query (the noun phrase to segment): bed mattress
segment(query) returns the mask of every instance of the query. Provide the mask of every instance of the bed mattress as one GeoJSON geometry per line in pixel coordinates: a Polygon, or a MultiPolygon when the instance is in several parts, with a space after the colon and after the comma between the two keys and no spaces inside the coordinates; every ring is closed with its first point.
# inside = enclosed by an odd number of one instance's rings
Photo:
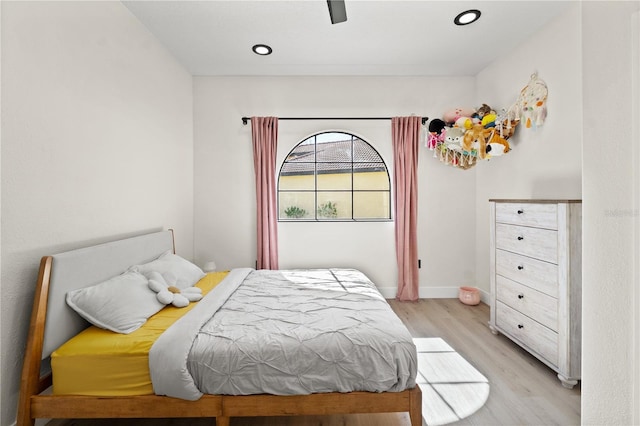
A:
{"type": "MultiPolygon", "coordinates": [[[[197,305],[193,303],[184,308],[166,307],[152,317],[139,329],[129,334],[121,334],[91,326],[68,341],[51,354],[51,360],[53,376],[53,393],[63,395],[120,396],[146,395],[154,393],[149,368],[149,351],[158,337],[176,321],[197,305]]],[[[214,272],[208,274],[196,284],[206,294],[214,288],[223,280],[228,272],[214,272]]]]}
{"type": "Polygon", "coordinates": [[[150,352],[151,373],[156,394],[192,400],[198,399],[202,394],[237,395],[261,394],[286,395],[299,395],[315,393],[364,391],[373,392],[398,392],[414,387],[417,370],[416,349],[409,332],[374,285],[362,272],[352,269],[291,270],[248,270],[233,270],[221,284],[198,303],[189,316],[178,321],[157,340],[150,352]]]}

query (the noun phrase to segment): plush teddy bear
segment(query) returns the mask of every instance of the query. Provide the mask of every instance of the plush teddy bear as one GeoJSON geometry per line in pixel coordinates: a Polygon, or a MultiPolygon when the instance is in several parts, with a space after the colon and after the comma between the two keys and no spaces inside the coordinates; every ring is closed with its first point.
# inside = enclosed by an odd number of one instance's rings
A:
{"type": "Polygon", "coordinates": [[[484,116],[493,112],[495,114],[491,107],[486,104],[483,103],[481,107],[477,109],[477,117],[481,120],[484,116]]]}
{"type": "Polygon", "coordinates": [[[149,283],[148,284],[151,289],[157,293],[156,298],[162,303],[166,305],[171,304],[176,307],[180,308],[188,306],[190,302],[202,300],[202,290],[197,287],[189,287],[181,289],[177,287],[168,285],[163,277],[159,272],[153,271],[148,274],[149,283]]]}
{"type": "Polygon", "coordinates": [[[482,105],[473,116],[478,120],[475,124],[480,123],[486,128],[495,127],[495,122],[497,118],[497,113],[491,107],[486,104],[482,104],[482,105]]]}

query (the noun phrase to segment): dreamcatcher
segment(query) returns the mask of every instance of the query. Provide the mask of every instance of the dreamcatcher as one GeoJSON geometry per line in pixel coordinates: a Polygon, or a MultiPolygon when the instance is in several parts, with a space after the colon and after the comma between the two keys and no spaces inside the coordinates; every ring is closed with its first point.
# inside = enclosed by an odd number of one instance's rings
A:
{"type": "Polygon", "coordinates": [[[526,128],[535,128],[542,125],[547,115],[546,101],[548,94],[548,89],[546,83],[538,77],[537,73],[533,73],[529,82],[521,91],[517,101],[507,110],[506,119],[521,120],[526,128]]]}

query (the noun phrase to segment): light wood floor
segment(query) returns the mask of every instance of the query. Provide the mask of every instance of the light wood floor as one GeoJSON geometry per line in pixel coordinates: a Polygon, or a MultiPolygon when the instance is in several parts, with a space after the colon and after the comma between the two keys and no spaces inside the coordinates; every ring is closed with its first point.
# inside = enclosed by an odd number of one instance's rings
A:
{"type": "MultiPolygon", "coordinates": [[[[554,372],[502,335],[495,336],[488,330],[489,310],[488,305],[467,306],[454,299],[428,299],[413,303],[401,303],[394,300],[390,301],[391,306],[407,326],[413,337],[441,337],[489,379],[490,393],[487,403],[473,415],[456,424],[460,425],[580,425],[580,384],[572,390],[562,387],[554,372]]],[[[407,414],[353,415],[253,418],[231,418],[231,426],[409,426],[410,422],[407,414]]],[[[49,422],[49,426],[210,426],[215,424],[213,419],[140,419],[119,420],[107,419],[103,420],[56,420],[49,422]]]]}

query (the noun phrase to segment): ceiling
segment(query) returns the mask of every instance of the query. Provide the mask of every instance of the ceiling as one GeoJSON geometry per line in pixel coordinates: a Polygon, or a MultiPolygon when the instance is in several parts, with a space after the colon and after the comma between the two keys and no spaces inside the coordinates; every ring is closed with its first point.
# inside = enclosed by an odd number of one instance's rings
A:
{"type": "Polygon", "coordinates": [[[571,1],[534,1],[514,0],[508,1],[346,0],[347,22],[331,25],[326,0],[231,0],[185,1],[145,0],[122,2],[193,75],[445,75],[450,76],[475,75],[500,55],[513,49],[567,8],[571,1]],[[452,21],[457,14],[468,9],[479,9],[483,14],[477,22],[466,26],[455,26],[452,21]],[[252,46],[261,43],[271,46],[274,52],[268,56],[258,56],[251,51],[252,46]]]}

